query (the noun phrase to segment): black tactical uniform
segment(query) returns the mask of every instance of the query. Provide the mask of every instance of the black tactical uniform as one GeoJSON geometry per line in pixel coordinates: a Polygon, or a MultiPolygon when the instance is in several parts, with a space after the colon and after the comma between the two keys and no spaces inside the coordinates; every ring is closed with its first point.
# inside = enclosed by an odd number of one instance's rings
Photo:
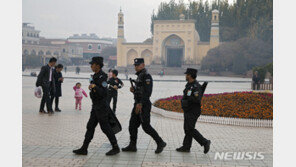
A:
{"type": "MultiPolygon", "coordinates": [[[[144,131],[144,132],[148,134],[154,139],[157,144],[157,148],[155,152],[156,153],[160,153],[166,145],[166,144],[151,125],[150,124],[150,120],[151,104],[150,97],[152,93],[153,84],[153,80],[151,76],[146,70],[147,69],[144,69],[136,73],[137,77],[138,76],[136,81],[135,82],[134,98],[135,102],[133,107],[129,124],[130,139],[130,143],[128,147],[121,149],[124,151],[137,151],[136,146],[138,129],[141,124],[144,131]],[[138,114],[135,113],[136,105],[140,103],[141,105],[142,103],[142,112],[138,114]]],[[[138,58],[133,61],[135,61],[135,65],[140,65],[138,64],[144,63],[144,59],[140,58],[138,58]]]]}
{"type": "MultiPolygon", "coordinates": [[[[201,100],[207,84],[207,82],[205,82],[202,86],[195,80],[191,83],[187,83],[183,92],[183,97],[181,101],[182,108],[184,112],[184,126],[185,136],[183,141],[183,145],[182,147],[177,149],[177,151],[185,152],[189,152],[192,144],[192,138],[194,138],[200,145],[205,147],[205,151],[203,152],[207,153],[209,149],[210,141],[210,140],[205,139],[200,133],[200,132],[195,129],[195,125],[199,116],[201,115],[201,100]]],[[[188,68],[185,74],[192,74],[196,76],[197,70],[188,68]]]]}
{"type": "MultiPolygon", "coordinates": [[[[107,99],[109,106],[112,98],[113,100],[113,111],[115,114],[116,110],[117,100],[118,94],[118,90],[114,89],[114,86],[117,86],[119,90],[121,87],[122,89],[123,83],[119,78],[117,78],[111,77],[108,81],[109,86],[108,89],[108,97],[107,99]]],[[[117,70],[113,70],[112,73],[114,73],[117,77],[118,72],[117,70]]]]}
{"type": "MultiPolygon", "coordinates": [[[[92,100],[92,107],[91,114],[89,120],[87,124],[87,130],[85,135],[85,139],[83,145],[80,149],[72,151],[77,154],[81,154],[86,155],[87,153],[87,149],[89,144],[93,138],[96,126],[99,122],[102,132],[105,133],[114,149],[114,148],[119,150],[119,148],[117,144],[117,140],[109,122],[108,118],[110,114],[109,112],[111,112],[109,107],[107,103],[107,74],[100,70],[99,72],[94,74],[91,83],[96,85],[95,87],[91,89],[90,94],[90,96],[92,100]]],[[[101,59],[97,60],[95,59],[99,57],[94,57],[91,63],[102,62],[104,61],[101,59]]]]}

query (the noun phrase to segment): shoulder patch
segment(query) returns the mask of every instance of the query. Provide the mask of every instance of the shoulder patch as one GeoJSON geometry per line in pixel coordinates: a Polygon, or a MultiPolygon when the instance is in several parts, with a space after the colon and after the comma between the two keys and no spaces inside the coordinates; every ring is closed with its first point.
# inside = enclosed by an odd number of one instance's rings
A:
{"type": "Polygon", "coordinates": [[[103,87],[107,87],[107,85],[108,85],[106,81],[103,81],[102,84],[103,87]]]}
{"type": "Polygon", "coordinates": [[[196,91],[195,93],[194,91],[194,96],[197,96],[195,97],[199,96],[198,91],[196,91]]]}

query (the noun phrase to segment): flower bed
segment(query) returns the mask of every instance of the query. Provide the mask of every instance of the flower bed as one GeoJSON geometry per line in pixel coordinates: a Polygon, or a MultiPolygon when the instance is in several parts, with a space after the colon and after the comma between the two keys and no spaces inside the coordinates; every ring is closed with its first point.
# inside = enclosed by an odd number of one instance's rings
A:
{"type": "MultiPolygon", "coordinates": [[[[273,93],[241,92],[234,92],[232,93],[210,94],[205,94],[202,100],[202,115],[216,116],[223,117],[241,118],[256,119],[264,119],[273,120],[273,93]]],[[[184,113],[181,107],[181,103],[182,95],[178,96],[175,96],[167,98],[157,100],[153,105],[156,107],[169,111],[184,113]]]]}

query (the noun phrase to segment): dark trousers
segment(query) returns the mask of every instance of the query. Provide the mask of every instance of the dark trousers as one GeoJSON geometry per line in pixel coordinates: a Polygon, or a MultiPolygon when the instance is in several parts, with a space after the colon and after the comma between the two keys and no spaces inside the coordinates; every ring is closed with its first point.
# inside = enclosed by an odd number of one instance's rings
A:
{"type": "Polygon", "coordinates": [[[130,120],[129,125],[130,139],[132,143],[136,143],[137,139],[137,135],[139,126],[142,125],[144,132],[151,136],[155,141],[156,143],[160,143],[163,141],[156,131],[150,124],[150,116],[151,108],[151,104],[150,102],[148,103],[144,103],[142,107],[142,113],[140,114],[136,114],[135,111],[136,104],[135,103],[132,111],[130,120]]]}
{"type": "Polygon", "coordinates": [[[87,131],[86,131],[84,143],[90,143],[93,138],[96,127],[99,122],[102,131],[107,137],[109,140],[112,146],[116,146],[117,144],[117,140],[108,120],[108,114],[101,115],[102,112],[108,112],[106,111],[102,111],[94,108],[93,106],[89,120],[87,124],[87,131]]]}
{"type": "Polygon", "coordinates": [[[253,90],[259,90],[260,88],[260,83],[257,83],[253,82],[253,90]]]}
{"type": "Polygon", "coordinates": [[[59,97],[52,96],[51,98],[51,102],[53,105],[53,101],[55,98],[55,109],[59,109],[58,105],[59,107],[59,97]]]}
{"type": "Polygon", "coordinates": [[[110,106],[111,99],[113,99],[113,110],[112,110],[115,114],[116,110],[117,102],[118,92],[117,91],[109,90],[108,89],[108,94],[107,101],[110,106]]]}
{"type": "Polygon", "coordinates": [[[193,113],[197,111],[190,111],[190,113],[184,113],[184,128],[185,136],[183,142],[183,146],[187,148],[191,148],[192,142],[193,137],[201,146],[206,145],[204,144],[208,141],[200,134],[200,132],[195,129],[195,125],[200,114],[196,113],[193,113]]]}
{"type": "Polygon", "coordinates": [[[52,83],[49,83],[42,85],[43,96],[42,97],[40,106],[40,110],[44,110],[44,107],[46,103],[47,111],[52,111],[52,108],[51,97],[53,94],[53,92],[52,83]]]}

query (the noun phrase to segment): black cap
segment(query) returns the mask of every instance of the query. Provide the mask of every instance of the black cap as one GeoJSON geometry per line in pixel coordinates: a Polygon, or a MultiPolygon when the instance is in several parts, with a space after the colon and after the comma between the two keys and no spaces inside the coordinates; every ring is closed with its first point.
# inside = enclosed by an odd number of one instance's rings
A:
{"type": "Polygon", "coordinates": [[[183,74],[187,74],[194,75],[196,76],[198,71],[197,69],[189,68],[187,68],[186,72],[183,74]]]}
{"type": "Polygon", "coordinates": [[[111,71],[113,72],[112,73],[116,75],[117,76],[118,75],[118,71],[115,69],[111,71]]]}
{"type": "Polygon", "coordinates": [[[90,61],[89,64],[95,64],[93,63],[102,64],[103,62],[103,57],[92,57],[91,63],[90,61]]]}
{"type": "Polygon", "coordinates": [[[139,65],[143,63],[144,63],[144,59],[142,58],[135,58],[134,61],[134,65],[139,65]]]}

